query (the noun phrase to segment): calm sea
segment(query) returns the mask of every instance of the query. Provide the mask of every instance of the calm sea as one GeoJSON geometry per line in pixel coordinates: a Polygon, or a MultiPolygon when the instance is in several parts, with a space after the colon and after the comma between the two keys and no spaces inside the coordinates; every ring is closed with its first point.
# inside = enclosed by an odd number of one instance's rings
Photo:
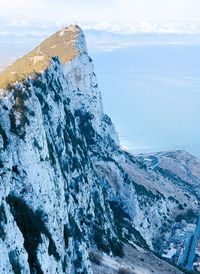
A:
{"type": "Polygon", "coordinates": [[[102,93],[105,112],[110,115],[119,133],[121,144],[127,147],[135,153],[151,152],[165,150],[183,149],[195,155],[200,158],[200,46],[196,46],[170,45],[166,46],[160,45],[152,46],[141,46],[122,49],[109,52],[93,53],[92,55],[95,65],[95,70],[97,74],[100,88],[102,93]]]}

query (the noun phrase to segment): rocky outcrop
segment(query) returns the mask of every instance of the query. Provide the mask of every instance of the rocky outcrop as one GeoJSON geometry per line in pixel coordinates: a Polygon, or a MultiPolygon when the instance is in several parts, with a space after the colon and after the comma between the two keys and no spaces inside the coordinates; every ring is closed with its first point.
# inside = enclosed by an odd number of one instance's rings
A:
{"type": "MultiPolygon", "coordinates": [[[[84,35],[78,26],[70,26],[70,30],[75,33],[76,41],[68,44],[63,39],[63,49],[59,43],[59,51],[62,55],[48,57],[50,63],[43,71],[32,74],[0,91],[0,217],[0,268],[3,273],[92,273],[91,264],[87,253],[91,248],[101,250],[109,255],[118,256],[124,256],[123,244],[136,244],[146,249],[158,249],[167,229],[176,216],[191,209],[195,211],[198,206],[198,198],[189,189],[182,187],[160,170],[148,166],[146,157],[136,157],[121,149],[117,134],[110,118],[103,113],[101,96],[94,71],[92,60],[88,55],[84,35]],[[63,61],[63,53],[71,50],[72,44],[77,53],[71,60],[63,61]]],[[[66,28],[56,35],[63,36],[66,28]]],[[[52,45],[52,41],[47,41],[52,45]]]]}

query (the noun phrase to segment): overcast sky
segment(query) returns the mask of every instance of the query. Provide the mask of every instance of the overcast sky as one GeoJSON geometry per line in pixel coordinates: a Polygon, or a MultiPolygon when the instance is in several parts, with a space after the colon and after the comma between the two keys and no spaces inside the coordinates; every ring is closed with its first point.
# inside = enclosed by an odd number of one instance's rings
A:
{"type": "Polygon", "coordinates": [[[200,16],[200,0],[0,0],[0,16],[20,16],[35,19],[44,17],[44,20],[64,20],[64,19],[77,21],[82,20],[90,20],[94,21],[105,20],[123,21],[132,20],[153,20],[183,18],[192,18],[200,16]]]}
{"type": "Polygon", "coordinates": [[[190,22],[192,23],[200,21],[200,0],[0,0],[0,19],[9,18],[15,22],[16,19],[24,25],[29,20],[43,22],[52,21],[68,23],[76,23],[80,24],[87,21],[96,22],[102,26],[105,26],[107,22],[118,22],[118,24],[122,24],[125,22],[142,22],[146,21],[154,23],[158,23],[169,22],[175,20],[179,20],[182,24],[190,22]]]}

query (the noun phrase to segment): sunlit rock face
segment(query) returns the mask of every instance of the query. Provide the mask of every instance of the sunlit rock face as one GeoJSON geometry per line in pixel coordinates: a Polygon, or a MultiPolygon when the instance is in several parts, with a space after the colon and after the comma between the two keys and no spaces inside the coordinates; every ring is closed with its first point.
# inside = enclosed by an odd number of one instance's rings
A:
{"type": "Polygon", "coordinates": [[[135,157],[120,148],[117,134],[110,118],[103,113],[101,97],[92,61],[88,54],[84,34],[78,26],[71,26],[56,34],[56,37],[65,37],[66,31],[72,33],[71,40],[64,39],[54,45],[51,39],[46,40],[42,45],[50,45],[50,49],[46,48],[43,59],[36,56],[34,62],[41,62],[48,57],[48,65],[42,70],[34,74],[30,72],[24,79],[9,85],[0,91],[0,229],[0,273],[71,273],[93,273],[88,255],[90,249],[97,249],[114,256],[123,256],[123,245],[135,243],[146,249],[156,249],[172,221],[177,215],[185,213],[190,209],[197,210],[198,198],[195,193],[179,184],[175,177],[171,179],[160,169],[152,168],[145,156],[135,157]],[[68,59],[64,58],[72,51],[76,53],[68,59]],[[59,50],[56,57],[53,52],[58,45],[59,50]]]}

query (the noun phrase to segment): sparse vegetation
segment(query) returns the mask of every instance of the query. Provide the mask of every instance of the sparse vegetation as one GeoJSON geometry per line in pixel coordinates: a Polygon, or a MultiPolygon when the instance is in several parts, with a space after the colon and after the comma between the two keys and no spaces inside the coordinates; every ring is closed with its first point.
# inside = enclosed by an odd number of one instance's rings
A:
{"type": "Polygon", "coordinates": [[[98,265],[101,265],[103,259],[102,259],[101,255],[97,254],[99,253],[95,253],[92,251],[89,252],[89,257],[90,261],[98,265]]]}
{"type": "Polygon", "coordinates": [[[104,230],[100,227],[96,225],[94,225],[94,241],[98,249],[103,251],[108,254],[110,252],[110,248],[108,243],[107,240],[106,234],[104,230]]]}
{"type": "Polygon", "coordinates": [[[3,140],[3,145],[4,149],[6,149],[8,145],[8,138],[5,132],[5,131],[1,125],[0,126],[0,134],[3,140]]]}
{"type": "Polygon", "coordinates": [[[189,210],[182,214],[177,215],[176,220],[176,222],[180,222],[182,220],[186,220],[184,221],[190,222],[198,217],[198,213],[193,211],[194,210],[189,209],[189,210]]]}
{"type": "Polygon", "coordinates": [[[41,242],[41,234],[43,234],[49,239],[48,253],[50,257],[52,254],[57,261],[61,258],[60,257],[57,251],[56,246],[54,242],[50,233],[45,225],[44,220],[45,216],[43,212],[39,211],[34,212],[23,200],[17,197],[10,194],[6,199],[11,208],[11,212],[24,238],[24,246],[28,254],[28,262],[32,273],[36,273],[41,274],[43,273],[40,265],[37,258],[37,250],[38,246],[41,242]]]}
{"type": "Polygon", "coordinates": [[[178,210],[184,210],[184,209],[183,205],[179,204],[178,208],[180,209],[178,210]]]}
{"type": "Polygon", "coordinates": [[[25,134],[25,125],[30,125],[30,122],[28,116],[29,113],[32,117],[34,115],[32,111],[30,111],[26,105],[26,101],[27,101],[29,97],[29,93],[28,92],[23,90],[16,87],[14,87],[13,90],[15,101],[15,103],[9,114],[10,120],[11,132],[17,135],[21,138],[24,138],[25,134]],[[19,115],[19,120],[17,123],[17,112],[19,115]]]}
{"type": "Polygon", "coordinates": [[[22,273],[21,268],[19,261],[18,255],[17,254],[17,250],[12,250],[14,251],[9,252],[9,260],[11,264],[13,272],[15,273],[13,274],[20,274],[22,273]]]}
{"type": "Polygon", "coordinates": [[[81,133],[83,134],[85,138],[88,145],[91,145],[95,143],[95,138],[96,136],[95,131],[92,125],[92,119],[94,118],[92,114],[89,112],[83,113],[83,112],[79,110],[74,114],[80,119],[80,123],[79,124],[81,133]]]}
{"type": "Polygon", "coordinates": [[[70,233],[69,228],[67,224],[64,225],[63,235],[64,233],[63,237],[64,235],[65,248],[68,248],[70,233]]]}
{"type": "Polygon", "coordinates": [[[49,138],[47,136],[47,145],[49,154],[49,158],[53,166],[54,165],[56,164],[56,159],[54,153],[55,153],[54,150],[53,144],[51,143],[49,138]]]}
{"type": "Polygon", "coordinates": [[[134,274],[136,273],[132,270],[124,267],[121,267],[120,269],[119,267],[118,274],[134,274]]]}
{"type": "Polygon", "coordinates": [[[135,229],[131,223],[130,218],[130,217],[123,209],[120,205],[120,204],[114,201],[110,201],[109,203],[112,211],[113,211],[115,225],[117,228],[117,234],[119,238],[122,242],[127,242],[133,237],[135,238],[135,242],[140,246],[144,247],[145,249],[149,249],[149,248],[145,240],[140,233],[140,232],[135,229]],[[123,230],[125,227],[128,233],[125,235],[123,234],[123,230]]]}
{"type": "Polygon", "coordinates": [[[7,222],[7,219],[5,211],[3,204],[1,204],[0,209],[0,237],[3,241],[5,238],[6,234],[4,228],[4,224],[8,223],[7,222]]]}
{"type": "Polygon", "coordinates": [[[53,35],[46,40],[39,46],[34,50],[23,57],[19,59],[4,71],[0,75],[0,89],[11,88],[13,83],[25,80],[29,76],[33,76],[33,77],[42,71],[46,70],[49,64],[52,57],[57,56],[59,57],[62,63],[65,63],[77,56],[78,52],[74,41],[78,31],[78,28],[73,27],[69,28],[62,32],[62,36],[59,31],[53,35]]]}

